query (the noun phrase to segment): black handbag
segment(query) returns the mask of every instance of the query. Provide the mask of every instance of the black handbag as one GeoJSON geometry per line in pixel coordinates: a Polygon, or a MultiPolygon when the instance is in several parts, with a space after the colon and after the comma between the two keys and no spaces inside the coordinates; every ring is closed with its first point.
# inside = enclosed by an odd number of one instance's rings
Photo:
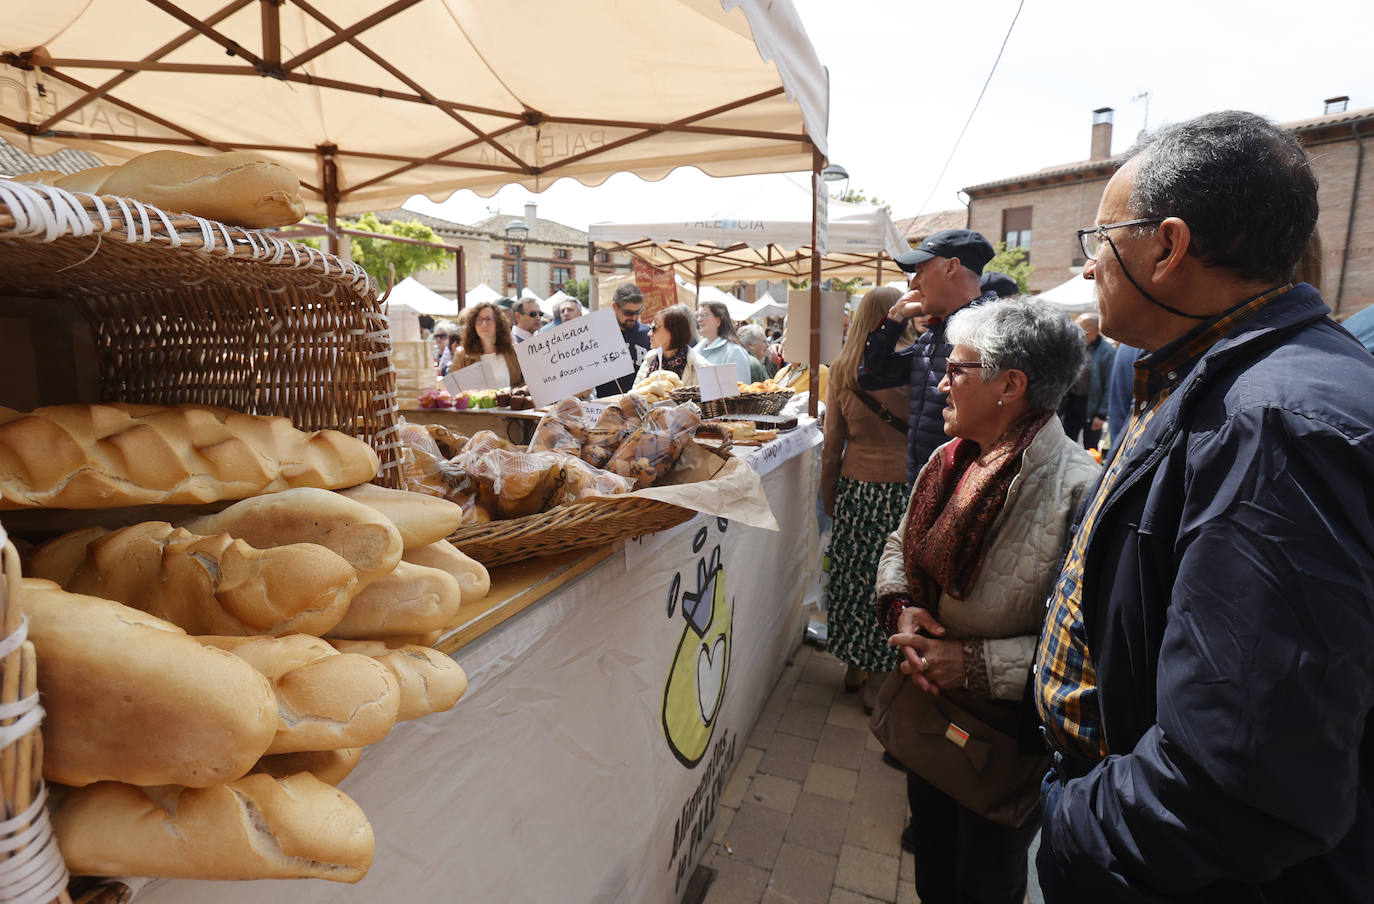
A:
{"type": "Polygon", "coordinates": [[[978,700],[962,689],[943,690],[935,696],[916,685],[899,670],[891,672],[880,690],[869,726],[886,750],[916,774],[971,811],[994,822],[1011,827],[1021,827],[1038,814],[1040,781],[1051,765],[1049,757],[1021,754],[1017,737],[1018,711],[992,700],[978,700]]]}

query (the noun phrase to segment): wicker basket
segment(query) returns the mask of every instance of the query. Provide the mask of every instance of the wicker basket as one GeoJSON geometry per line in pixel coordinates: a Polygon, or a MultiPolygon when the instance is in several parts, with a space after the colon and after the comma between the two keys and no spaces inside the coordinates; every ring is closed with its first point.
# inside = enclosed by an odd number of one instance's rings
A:
{"type": "Polygon", "coordinates": [[[128,199],[68,192],[48,186],[0,180],[0,296],[21,296],[71,304],[88,326],[98,368],[99,398],[63,398],[59,401],[113,401],[161,405],[197,403],[221,406],[248,413],[287,416],[301,430],[338,429],[371,442],[382,460],[382,483],[401,486],[395,383],[387,322],[378,305],[375,282],[360,268],[301,244],[187,215],[175,216],[128,199]]]}
{"type": "Polygon", "coordinates": [[[490,568],[535,557],[608,544],[622,538],[637,536],[667,529],[690,519],[696,512],[671,504],[637,497],[613,497],[588,499],[559,506],[546,512],[519,518],[461,527],[447,538],[463,552],[490,568]]]}
{"type": "Polygon", "coordinates": [[[736,396],[701,402],[700,406],[705,417],[717,417],[738,414],[760,414],[771,415],[778,414],[794,394],[793,390],[780,390],[767,393],[748,393],[736,396]]]}
{"type": "Polygon", "coordinates": [[[6,652],[0,660],[0,703],[17,715],[0,720],[0,732],[10,737],[0,738],[0,820],[0,900],[71,901],[66,892],[68,875],[48,821],[45,787],[42,778],[42,741],[39,726],[43,712],[38,702],[36,657],[32,643],[24,639],[26,629],[19,603],[21,580],[18,552],[0,527],[0,630],[6,652]]]}

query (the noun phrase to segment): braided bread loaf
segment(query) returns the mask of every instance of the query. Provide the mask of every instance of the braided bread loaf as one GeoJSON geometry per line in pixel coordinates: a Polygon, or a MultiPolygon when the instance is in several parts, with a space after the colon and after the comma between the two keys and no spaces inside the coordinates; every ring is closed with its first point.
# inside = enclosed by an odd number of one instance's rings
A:
{"type": "Polygon", "coordinates": [[[243,414],[209,406],[164,407],[121,404],[100,405],[76,404],[40,408],[26,414],[0,407],[0,510],[35,508],[95,509],[155,503],[187,504],[236,499],[297,487],[344,488],[371,481],[378,471],[378,456],[366,443],[336,431],[298,432],[287,418],[243,414]]]}

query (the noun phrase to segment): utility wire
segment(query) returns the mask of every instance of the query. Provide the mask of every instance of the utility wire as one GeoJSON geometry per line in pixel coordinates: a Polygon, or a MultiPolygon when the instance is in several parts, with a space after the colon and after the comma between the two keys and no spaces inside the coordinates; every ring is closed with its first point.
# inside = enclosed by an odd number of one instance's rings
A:
{"type": "Polygon", "coordinates": [[[1020,0],[1015,14],[1008,28],[988,76],[972,108],[968,117],[951,150],[950,154],[935,181],[929,194],[917,211],[917,215],[923,212],[935,193],[963,138],[984,96],[997,67],[1026,0],[1020,0]]]}

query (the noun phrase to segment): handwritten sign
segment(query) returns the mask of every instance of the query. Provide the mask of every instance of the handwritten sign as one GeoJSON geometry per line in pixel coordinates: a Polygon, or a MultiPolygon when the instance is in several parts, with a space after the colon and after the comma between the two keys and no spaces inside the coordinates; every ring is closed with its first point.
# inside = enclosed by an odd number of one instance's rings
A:
{"type": "Polygon", "coordinates": [[[536,407],[543,407],[633,372],[632,360],[612,308],[605,308],[564,323],[516,346],[516,353],[536,407]]]}
{"type": "Polygon", "coordinates": [[[806,449],[823,442],[824,436],[818,428],[815,421],[802,422],[795,430],[780,435],[777,439],[762,446],[747,457],[749,463],[760,476],[768,473],[783,462],[788,460],[806,449]]]}
{"type": "Polygon", "coordinates": [[[700,389],[701,401],[708,401],[740,395],[737,367],[733,362],[721,365],[709,365],[697,367],[697,372],[700,389]]]}
{"type": "Polygon", "coordinates": [[[498,384],[493,364],[489,361],[482,361],[456,370],[451,370],[444,378],[444,384],[451,394],[456,395],[465,392],[501,388],[498,384]]]}

